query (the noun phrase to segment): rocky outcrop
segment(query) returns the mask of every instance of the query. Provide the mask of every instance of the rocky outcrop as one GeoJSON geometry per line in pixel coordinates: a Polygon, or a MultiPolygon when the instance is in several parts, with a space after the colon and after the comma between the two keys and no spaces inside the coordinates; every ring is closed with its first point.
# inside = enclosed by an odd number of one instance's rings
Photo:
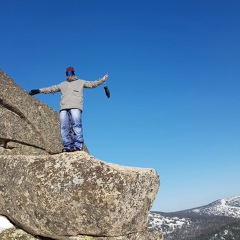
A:
{"type": "Polygon", "coordinates": [[[48,153],[52,154],[61,152],[62,146],[60,134],[59,119],[58,113],[29,94],[19,86],[9,77],[5,73],[0,70],[0,119],[1,117],[0,126],[0,138],[1,154],[39,154],[48,153]]]}
{"type": "Polygon", "coordinates": [[[61,240],[163,240],[162,235],[158,232],[148,230],[148,216],[160,184],[158,175],[155,170],[120,166],[115,164],[107,163],[90,156],[86,146],[82,152],[60,154],[62,147],[58,113],[26,92],[4,73],[0,69],[0,209],[0,215],[5,215],[16,227],[0,232],[0,240],[7,240],[11,239],[18,240],[52,239],[61,240]]]}
{"type": "Polygon", "coordinates": [[[157,173],[152,169],[146,169],[126,167],[108,163],[99,160],[84,152],[75,152],[77,153],[59,154],[52,156],[0,156],[0,214],[5,215],[24,230],[34,235],[38,235],[60,239],[64,236],[89,235],[96,236],[121,236],[145,230],[148,225],[148,215],[151,208],[159,187],[159,179],[157,173]]]}

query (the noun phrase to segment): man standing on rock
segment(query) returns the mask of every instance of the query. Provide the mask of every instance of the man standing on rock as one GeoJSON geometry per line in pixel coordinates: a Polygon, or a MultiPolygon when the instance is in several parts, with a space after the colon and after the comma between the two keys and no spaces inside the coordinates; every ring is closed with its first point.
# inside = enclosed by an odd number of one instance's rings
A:
{"type": "Polygon", "coordinates": [[[44,94],[60,92],[62,93],[60,104],[60,123],[62,140],[64,148],[61,152],[70,152],[79,151],[83,150],[84,143],[82,125],[82,120],[83,98],[83,88],[93,88],[97,87],[107,80],[108,74],[98,80],[94,81],[87,81],[79,79],[75,75],[75,71],[73,67],[67,67],[66,72],[67,80],[57,85],[45,88],[31,90],[28,94],[32,95],[40,93],[46,93],[44,94]]]}

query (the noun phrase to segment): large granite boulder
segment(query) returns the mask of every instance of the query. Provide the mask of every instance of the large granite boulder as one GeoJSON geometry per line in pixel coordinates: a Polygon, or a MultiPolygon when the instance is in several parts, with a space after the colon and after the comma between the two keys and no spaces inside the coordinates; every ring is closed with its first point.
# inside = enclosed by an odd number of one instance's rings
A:
{"type": "Polygon", "coordinates": [[[129,167],[122,166],[104,162],[97,159],[85,152],[78,152],[64,154],[33,156],[0,156],[0,214],[7,216],[10,220],[25,231],[34,235],[38,235],[58,239],[65,239],[70,236],[85,235],[103,237],[112,237],[123,236],[139,232],[145,231],[148,225],[148,216],[159,187],[159,177],[155,170],[129,167]]]}
{"type": "Polygon", "coordinates": [[[22,154],[26,155],[33,154],[52,154],[61,152],[62,146],[61,138],[60,134],[59,117],[58,113],[45,104],[41,102],[33,96],[31,96],[2,71],[0,69],[0,148],[0,155],[11,155],[22,154]]]}

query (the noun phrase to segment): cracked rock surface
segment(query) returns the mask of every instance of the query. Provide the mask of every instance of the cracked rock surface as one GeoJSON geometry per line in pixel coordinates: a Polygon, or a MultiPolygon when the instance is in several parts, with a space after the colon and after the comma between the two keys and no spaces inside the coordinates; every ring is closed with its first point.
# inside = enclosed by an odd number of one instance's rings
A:
{"type": "Polygon", "coordinates": [[[25,154],[23,155],[36,154],[52,154],[61,152],[62,146],[61,138],[60,134],[59,117],[58,113],[51,108],[34,97],[29,95],[26,91],[19,86],[8,76],[4,72],[0,70],[0,144],[0,154],[8,155],[25,154]]]}
{"type": "Polygon", "coordinates": [[[148,216],[160,184],[158,175],[155,170],[129,167],[122,166],[101,161],[83,151],[74,153],[50,155],[46,156],[0,156],[0,214],[7,216],[13,222],[29,233],[49,237],[56,239],[60,236],[92,235],[97,236],[119,236],[141,231],[147,228],[148,224],[148,216]]]}

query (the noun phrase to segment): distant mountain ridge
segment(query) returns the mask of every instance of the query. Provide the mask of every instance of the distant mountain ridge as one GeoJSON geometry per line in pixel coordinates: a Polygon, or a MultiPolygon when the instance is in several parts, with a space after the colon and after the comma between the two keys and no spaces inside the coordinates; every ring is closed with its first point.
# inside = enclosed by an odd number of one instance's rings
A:
{"type": "Polygon", "coordinates": [[[209,215],[224,216],[236,218],[240,218],[240,196],[238,196],[234,197],[225,199],[221,199],[209,204],[208,205],[184,211],[196,213],[198,213],[201,215],[209,215]]]}
{"type": "Polygon", "coordinates": [[[149,228],[157,230],[163,233],[165,240],[215,240],[221,239],[232,240],[240,240],[240,196],[236,196],[234,197],[221,199],[213,202],[207,205],[186,210],[174,212],[167,213],[154,211],[150,213],[149,218],[149,228]]]}

